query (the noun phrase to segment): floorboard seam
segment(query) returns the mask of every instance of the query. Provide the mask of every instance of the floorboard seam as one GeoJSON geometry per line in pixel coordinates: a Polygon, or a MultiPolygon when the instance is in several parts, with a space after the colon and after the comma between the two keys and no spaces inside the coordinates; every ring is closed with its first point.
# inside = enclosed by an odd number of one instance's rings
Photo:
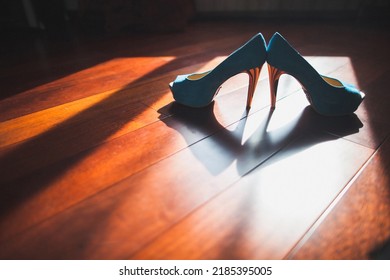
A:
{"type": "MultiPolygon", "coordinates": [[[[328,216],[348,191],[353,184],[360,176],[365,169],[367,167],[378,152],[379,148],[376,150],[371,149],[374,151],[371,155],[363,164],[357,171],[353,177],[349,180],[345,186],[336,196],[330,203],[328,207],[324,210],[314,222],[307,230],[292,248],[288,252],[283,259],[293,259],[293,258],[310,238],[321,224],[328,216]]],[[[384,140],[379,147],[385,142],[384,140]]],[[[345,140],[347,139],[342,139],[345,140]]]]}

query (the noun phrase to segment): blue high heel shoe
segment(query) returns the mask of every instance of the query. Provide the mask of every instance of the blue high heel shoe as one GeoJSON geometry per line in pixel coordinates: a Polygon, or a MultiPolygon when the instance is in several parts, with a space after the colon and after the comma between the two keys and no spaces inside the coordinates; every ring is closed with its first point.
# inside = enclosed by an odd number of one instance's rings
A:
{"type": "Polygon", "coordinates": [[[269,78],[271,94],[271,107],[275,108],[277,90],[279,78],[283,74],[288,74],[296,78],[302,86],[303,89],[311,106],[320,114],[328,116],[346,115],[354,112],[361,103],[364,98],[364,93],[359,90],[354,86],[345,84],[337,79],[321,75],[278,33],[275,33],[268,44],[267,53],[267,59],[269,74],[269,78]]]}
{"type": "Polygon", "coordinates": [[[171,90],[176,101],[181,104],[192,107],[204,107],[211,103],[224,82],[231,77],[243,72],[249,74],[249,81],[247,103],[248,110],[251,105],[253,96],[261,69],[266,59],[266,46],[264,38],[260,32],[246,43],[227,57],[227,58],[212,70],[206,72],[180,75],[174,81],[169,84],[171,90]]]}

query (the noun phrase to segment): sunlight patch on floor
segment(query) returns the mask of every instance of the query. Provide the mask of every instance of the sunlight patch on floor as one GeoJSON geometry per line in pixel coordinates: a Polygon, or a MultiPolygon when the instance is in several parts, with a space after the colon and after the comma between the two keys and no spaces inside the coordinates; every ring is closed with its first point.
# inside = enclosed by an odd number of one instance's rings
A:
{"type": "MultiPolygon", "coordinates": [[[[110,98],[110,103],[114,103],[124,98],[121,87],[102,92],[97,92],[93,95],[33,113],[6,121],[0,123],[0,148],[40,135],[86,111],[104,102],[110,98]]],[[[171,61],[176,57],[136,57],[134,58],[117,58],[67,76],[45,85],[40,86],[34,89],[35,91],[41,87],[51,86],[49,84],[64,83],[64,80],[85,79],[88,83],[88,77],[96,77],[101,70],[107,76],[106,67],[113,68],[113,76],[121,65],[128,63],[147,64],[140,75],[144,76],[171,61]]],[[[129,75],[129,79],[125,79],[121,86],[125,86],[141,77],[132,78],[129,75]]],[[[109,103],[104,105],[108,107],[109,103]]]]}

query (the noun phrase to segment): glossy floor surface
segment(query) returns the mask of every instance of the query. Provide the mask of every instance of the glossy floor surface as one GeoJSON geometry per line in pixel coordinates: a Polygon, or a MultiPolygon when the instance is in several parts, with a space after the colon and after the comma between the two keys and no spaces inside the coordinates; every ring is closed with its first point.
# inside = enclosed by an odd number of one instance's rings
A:
{"type": "Polygon", "coordinates": [[[389,53],[390,34],[386,29],[361,23],[328,23],[195,22],[185,32],[162,34],[119,34],[102,38],[76,39],[64,42],[49,42],[36,38],[4,49],[1,61],[0,82],[0,259],[325,259],[349,259],[388,258],[390,237],[390,132],[389,53]],[[285,75],[280,79],[276,109],[271,112],[267,67],[263,67],[250,111],[245,111],[248,76],[242,73],[226,81],[214,102],[205,109],[190,109],[174,103],[168,85],[177,75],[211,69],[243,43],[260,31],[268,41],[275,31],[280,32],[320,73],[356,84],[366,93],[366,98],[354,115],[342,117],[321,117],[311,109],[299,84],[294,78],[285,75]]]}

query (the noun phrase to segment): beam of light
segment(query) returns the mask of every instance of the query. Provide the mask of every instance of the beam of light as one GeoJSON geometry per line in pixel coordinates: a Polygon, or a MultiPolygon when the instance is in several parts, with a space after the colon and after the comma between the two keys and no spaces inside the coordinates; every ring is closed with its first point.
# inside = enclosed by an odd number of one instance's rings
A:
{"type": "MultiPolygon", "coordinates": [[[[71,87],[73,83],[77,87],[76,81],[82,79],[87,82],[88,88],[88,80],[92,78],[96,79],[96,76],[111,74],[115,80],[115,74],[121,70],[123,66],[128,64],[133,65],[137,64],[137,70],[141,68],[140,73],[135,76],[130,69],[127,76],[118,79],[115,83],[115,88],[94,94],[84,98],[79,99],[42,110],[6,121],[0,123],[0,148],[38,136],[63,123],[84,111],[100,103],[114,95],[118,95],[117,99],[119,100],[124,97],[117,92],[123,92],[128,84],[136,83],[139,77],[145,76],[151,72],[175,59],[172,55],[168,57],[144,57],[116,58],[59,79],[44,85],[39,86],[27,91],[30,93],[49,88],[55,90],[58,84],[64,83],[71,87]],[[139,64],[146,66],[140,68],[139,64]]],[[[66,94],[72,95],[72,88],[66,94]]],[[[59,101],[62,96],[58,96],[59,101]]]]}

